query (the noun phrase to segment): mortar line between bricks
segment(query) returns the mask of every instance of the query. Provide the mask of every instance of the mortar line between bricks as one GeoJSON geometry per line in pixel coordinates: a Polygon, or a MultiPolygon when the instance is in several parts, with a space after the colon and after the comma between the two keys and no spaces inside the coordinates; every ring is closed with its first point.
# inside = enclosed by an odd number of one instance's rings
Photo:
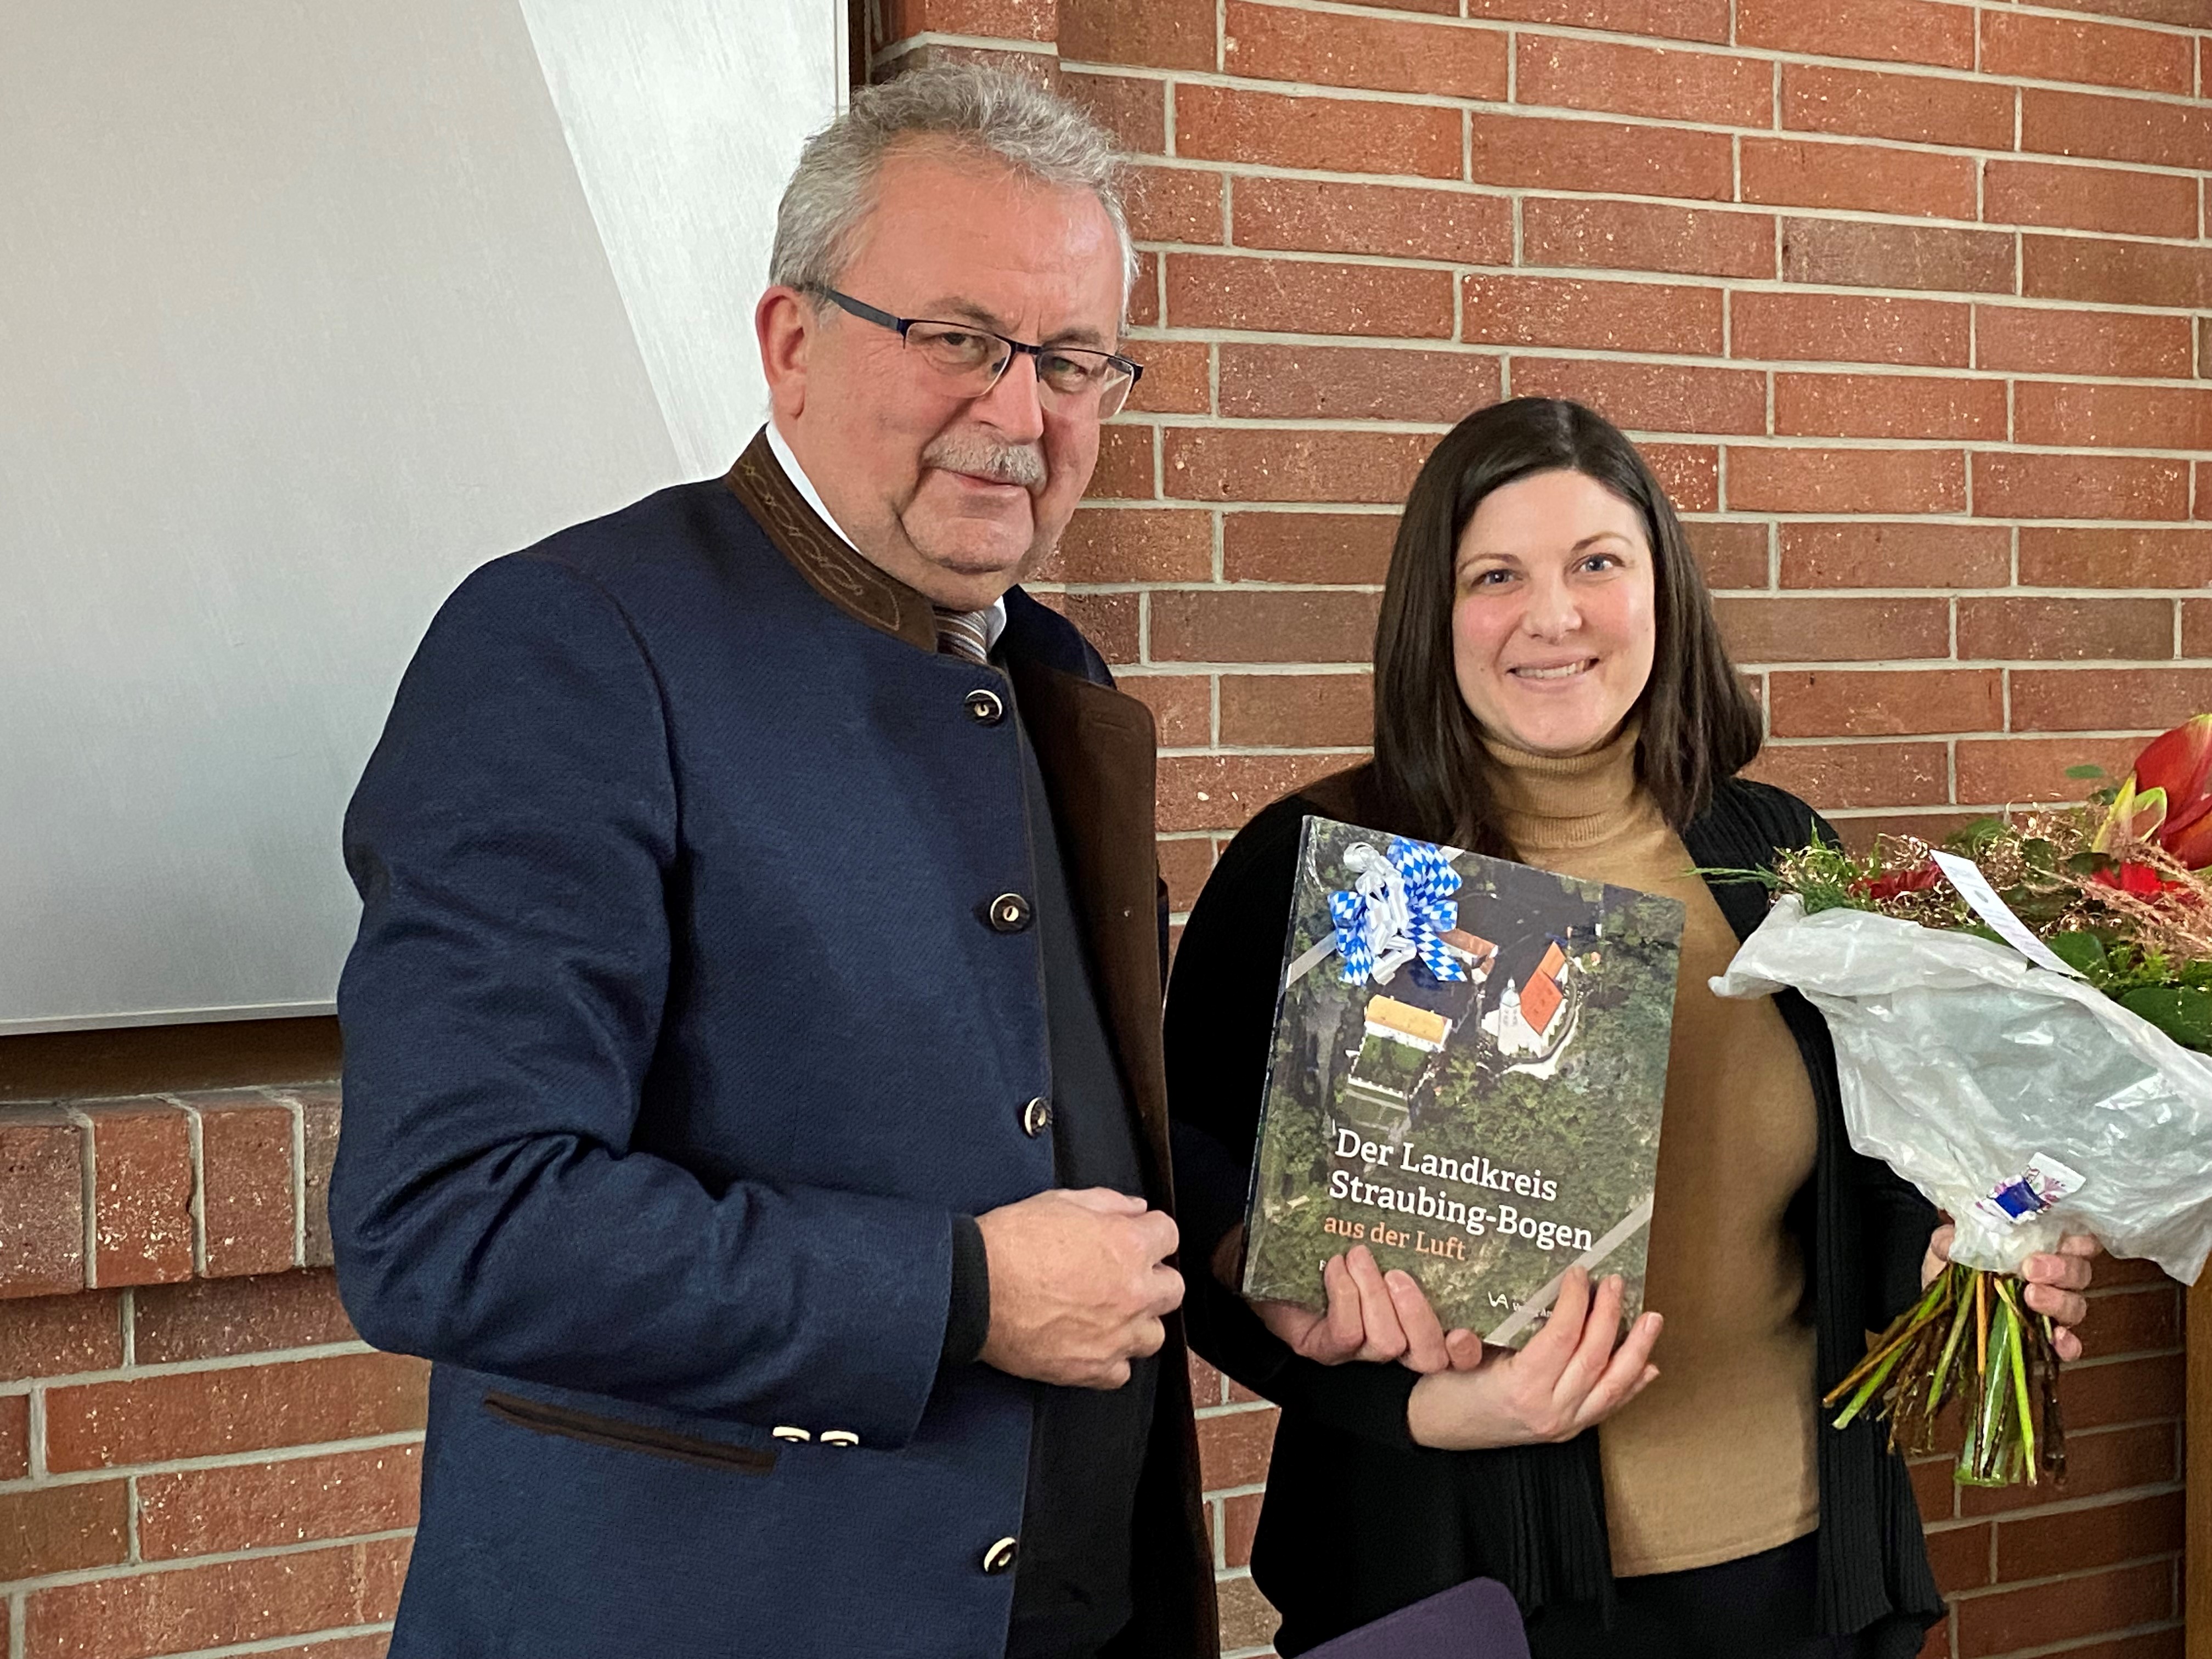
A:
{"type": "Polygon", "coordinates": [[[44,1389],[34,1386],[29,1391],[27,1414],[28,1448],[28,1474],[21,1484],[25,1486],[45,1482],[48,1477],[46,1454],[46,1417],[44,1389]]]}
{"type": "MultiPolygon", "coordinates": [[[[1326,675],[1346,678],[1361,678],[1372,672],[1366,663],[1335,663],[1307,665],[1268,663],[1238,666],[1239,677],[1255,678],[1281,677],[1310,678],[1326,675]]],[[[1140,665],[1127,665],[1126,672],[1117,665],[1116,678],[1136,679],[1197,677],[1182,664],[1156,662],[1140,665]]],[[[1228,671],[1217,668],[1197,671],[1218,676],[1228,671]]]]}
{"type": "Polygon", "coordinates": [[[380,1352],[355,1339],[341,1341],[136,1364],[127,1370],[121,1366],[17,1379],[0,1383],[0,1394],[20,1392],[22,1385],[48,1389],[147,1381],[171,1376],[375,1353],[380,1352]]]}
{"type": "MultiPolygon", "coordinates": [[[[2000,1595],[2079,1582],[2095,1576],[2175,1560],[2185,1552],[2177,1548],[2148,1552],[2106,1563],[2053,1573],[2020,1577],[1998,1584],[1958,1589],[1948,1593],[1955,1601],[1987,1600],[2000,1595]]],[[[2069,1638],[2069,1643],[2036,1648],[2034,1653],[2062,1652],[2081,1638],[2069,1638]]],[[[2009,1650],[1997,1659],[2023,1659],[2028,1650],[2023,1650],[2017,1654],[2009,1650]]],[[[2099,1632],[2100,1637],[2110,1636],[2108,1632],[2099,1632]]]]}
{"type": "MultiPolygon", "coordinates": [[[[1197,1408],[1200,1417],[1218,1417],[1251,1414],[1277,1408],[1274,1402],[1262,1399],[1255,1401],[1231,1401],[1217,1403],[1197,1408]]],[[[1244,1491],[1245,1487],[1207,1487],[1208,1491],[1244,1491]]],[[[1260,1490],[1260,1485],[1254,1485],[1249,1490],[1260,1490]]]]}
{"type": "MultiPolygon", "coordinates": [[[[1487,23],[1490,27],[1581,34],[1605,34],[1670,50],[1679,45],[1718,51],[1735,50],[1751,52],[1761,50],[1736,42],[1736,0],[1729,0],[1729,40],[1726,43],[1607,30],[1567,24],[1538,23],[1510,20],[1459,19],[1405,6],[1367,3],[1367,0],[1263,0],[1273,9],[1312,12],[1357,19],[1377,19],[1431,23],[1460,21],[1487,23]]],[[[2126,19],[2021,1],[2007,10],[2059,22],[2129,29],[2145,34],[2193,36],[2197,26],[2147,19],[2126,19]]],[[[1972,3],[1949,3],[1949,0],[1935,0],[1943,9],[1961,12],[1977,9],[1972,3]]],[[[1977,71],[1952,68],[1948,73],[1965,74],[1977,71]]],[[[1846,62],[1887,62],[1884,60],[1850,59],[1846,62]]]]}
{"type": "MultiPolygon", "coordinates": [[[[2064,1656],[2083,1654],[2097,1647],[2142,1636],[2186,1628],[2183,1620],[2178,1617],[2146,1624],[2131,1625],[2115,1630],[2097,1632],[2083,1638],[2073,1638],[2061,1644],[2005,1649],[2002,1653],[1990,1656],[1990,1659],[2064,1659],[2064,1656]]],[[[1971,1593],[1959,1592],[1963,1596],[1971,1593]]],[[[2013,1588],[2009,1585],[1995,1588],[2013,1588]]]]}
{"type": "MultiPolygon", "coordinates": [[[[1263,258],[1286,265],[1340,265],[1375,270],[1448,270],[1471,276],[1559,276],[1596,283],[1634,283],[1638,288],[1733,288],[1758,295],[1838,295],[1854,299],[1917,299],[1932,305],[2005,305],[2012,310],[2061,310],[2068,314],[2197,314],[2190,305],[2152,305],[2137,301],[2087,301],[2049,295],[2022,295],[2016,260],[2012,288],[1904,288],[1880,283],[1818,283],[1795,276],[1750,276],[1686,270],[1640,270],[1633,265],[1534,265],[1518,254],[1511,258],[1449,258],[1440,254],[1382,254],[1336,248],[1278,248],[1262,241],[1178,241],[1170,237],[1150,237],[1136,244],[1140,252],[1188,258],[1263,258]]],[[[2027,238],[2058,234],[2041,228],[1964,220],[1937,225],[1935,230],[1973,230],[2027,238]]],[[[1837,217],[1818,208],[1767,208],[1758,212],[1778,220],[1817,216],[1823,226],[1837,217]]],[[[1132,323],[1127,337],[1134,341],[1173,336],[1170,323],[1132,323]]],[[[2136,248],[2185,248],[2197,253],[2197,244],[2136,239],[2136,248]]],[[[1481,199],[1531,195],[1528,190],[1506,192],[1459,192],[1481,199]]],[[[1854,219],[1853,223],[1896,228],[1896,219],[1854,219]]],[[[2120,241],[2096,232],[2085,232],[2076,241],[2120,241]]],[[[1643,204],[1679,209],[1679,200],[1643,204]]],[[[1398,186],[1382,183],[1375,191],[1395,191],[1398,186]]],[[[1314,184],[1314,179],[1291,179],[1296,184],[1314,184]]],[[[1609,195],[1598,201],[1626,201],[1609,195]]]]}
{"type": "Polygon", "coordinates": [[[31,1490],[48,1491],[69,1486],[91,1486],[126,1479],[181,1474],[291,1462],[314,1457],[404,1448],[422,1443],[424,1431],[413,1430],[339,1440],[268,1447],[188,1458],[163,1460],[82,1470],[56,1472],[28,1479],[0,1482],[0,1494],[12,1494],[31,1490]]]}
{"type": "Polygon", "coordinates": [[[203,1125],[200,1111],[182,1097],[172,1095],[161,1097],[185,1113],[191,1186],[188,1211],[191,1219],[194,1279],[207,1278],[207,1231],[203,1125]]]}
{"type": "MultiPolygon", "coordinates": [[[[1584,188],[1562,184],[1516,184],[1429,174],[1388,173],[1243,159],[1130,153],[1130,164],[1149,170],[1211,172],[1237,179],[1304,182],[1423,191],[1469,198],[1529,197],[1542,201],[1577,202],[1603,205],[1655,205],[1742,217],[1777,215],[1889,227],[1912,226],[1962,229],[1995,234],[2016,233],[2073,240],[2192,249],[2202,247],[2206,238],[2197,234],[2165,234],[2138,231],[1999,222],[1916,212],[1898,212],[1840,205],[1742,202],[1723,198],[1674,196],[1625,189],[1584,188]]],[[[2062,166],[2091,166],[2201,178],[2201,172],[2176,167],[1994,151],[1988,159],[2045,160],[2062,166]]],[[[1161,239],[1137,239],[1139,248],[1179,245],[1215,249],[1216,244],[1178,245],[1161,239]]]]}
{"type": "MultiPolygon", "coordinates": [[[[1609,205],[1652,205],[1743,216],[1772,214],[1890,228],[1914,227],[1977,231],[1996,235],[2015,232],[2056,238],[2196,250],[2204,244],[2199,234],[2163,234],[2137,231],[1985,221],[1948,216],[1787,203],[1747,203],[1722,198],[1540,184],[1516,185],[1425,174],[1370,173],[1223,158],[1133,155],[1129,159],[1140,167],[1225,172],[1230,177],[1423,190],[1479,198],[1523,195],[1542,199],[1609,205]]],[[[2130,163],[2067,160],[2054,165],[2102,166],[2121,171],[2156,171],[2176,176],[2202,178],[2201,173],[2173,167],[2144,169],[2130,163]]],[[[1137,243],[1141,249],[1164,245],[1147,238],[1137,243]]],[[[1215,248],[1213,244],[1167,245],[1215,248]]],[[[2020,159],[1998,151],[1994,159],[2020,159]]]]}
{"type": "Polygon", "coordinates": [[[97,1268],[97,1221],[98,1192],[96,1153],[94,1123],[88,1114],[74,1104],[65,1108],[65,1115],[78,1130],[80,1144],[82,1240],[82,1282],[87,1290],[98,1288],[97,1268]]]}
{"type": "Polygon", "coordinates": [[[118,1300],[121,1330],[120,1368],[128,1372],[136,1367],[136,1286],[126,1286],[122,1289],[118,1300]]]}
{"type": "MultiPolygon", "coordinates": [[[[1357,19],[1371,18],[1420,22],[1451,21],[1451,17],[1440,18],[1435,12],[1386,3],[1370,4],[1364,0],[1266,0],[1272,9],[1324,13],[1357,19]]],[[[2194,26],[2140,19],[2119,19],[2021,0],[2008,10],[2062,22],[2134,28],[2137,33],[2166,35],[2194,33],[2194,26]]],[[[1581,28],[1572,25],[1531,24],[1504,20],[1515,27],[1581,33],[1605,33],[1665,48],[1677,44],[1676,37],[1581,28]]],[[[1736,40],[1736,0],[1729,0],[1729,42],[1690,41],[1686,44],[1723,49],[1736,40]]],[[[1952,0],[1934,0],[1936,6],[1960,13],[1975,9],[1971,2],[1953,4],[1952,0]]],[[[1498,27],[1499,20],[1463,20],[1489,22],[1498,27]]],[[[1972,72],[1956,69],[1952,73],[1972,72]]]]}
{"type": "Polygon", "coordinates": [[[2022,1508],[1958,1518],[1954,1522],[1942,1523],[1946,1529],[1962,1529],[1968,1525],[1990,1524],[1993,1526],[2014,1525],[2046,1516],[2071,1515],[2184,1493],[2186,1488],[2185,1480],[2149,1484],[2071,1499],[2057,1498],[2022,1508]]]}
{"type": "MultiPolygon", "coordinates": [[[[1833,750],[1916,743],[1932,744],[2027,738],[2089,743],[2132,739],[2156,734],[2154,727],[2139,730],[2105,731],[2010,732],[1986,728],[1899,733],[1780,736],[1770,738],[1767,747],[1777,750],[1812,749],[1833,750]]],[[[2087,1359],[2073,1362],[2069,1369],[2094,1363],[2087,1359]]],[[[1787,669],[1771,669],[1767,672],[1796,672],[1787,669]]],[[[2160,1351],[2144,1351],[2145,1354],[2163,1353],[2160,1351]]]]}
{"type": "MultiPolygon", "coordinates": [[[[1231,512],[1285,513],[1309,513],[1317,510],[1314,505],[1291,502],[1201,501],[1187,498],[1154,499],[1098,498],[1085,500],[1079,504],[1085,510],[1122,511],[1176,509],[1208,512],[1218,515],[1231,512]]],[[[1334,514],[1367,516],[1396,516],[1402,509],[1395,504],[1362,503],[1339,503],[1320,509],[1334,514]]],[[[1049,580],[1024,583],[1025,591],[1048,590],[1056,585],[1049,580]]]]}
{"type": "MultiPolygon", "coordinates": [[[[1999,73],[1904,60],[1873,59],[1776,46],[1723,43],[1649,35],[1558,22],[1484,18],[1455,19],[1434,14],[1407,14],[1404,20],[1468,36],[1520,36],[1615,43],[1692,58],[1845,70],[1978,87],[2045,90],[2188,108],[2195,101],[2195,90],[2168,92],[2136,86],[1999,73]]],[[[1353,86],[1251,75],[1221,70],[1108,63],[1062,57],[1060,66],[1066,72],[1133,80],[1167,80],[1299,95],[1345,96],[1360,101],[1380,100],[1424,106],[1479,107],[1499,111],[1519,111],[1541,107],[1512,100],[1519,88],[1510,79],[1506,99],[1353,86]]],[[[1720,124],[1669,121],[1612,111],[1562,106],[1583,117],[1710,127],[1720,124]]],[[[1365,21],[1376,19],[1378,9],[1357,4],[1331,14],[1365,21]]]]}
{"type": "MultiPolygon", "coordinates": [[[[1771,522],[1784,527],[1879,525],[1893,528],[2021,528],[2106,532],[2123,530],[2177,535],[2212,530],[2212,523],[2177,520],[2150,520],[2118,517],[2095,519],[1973,518],[1958,512],[1853,514],[1849,510],[1738,508],[1720,512],[1701,509],[1693,517],[1694,522],[1717,525],[1771,522]]],[[[1167,498],[1131,498],[1083,503],[1086,507],[1113,507],[1118,509],[1188,510],[1225,509],[1233,513],[1322,516],[1396,516],[1403,510],[1395,503],[1315,500],[1243,501],[1187,496],[1167,498]]],[[[2038,590],[2081,597],[2124,590],[2068,587],[2038,590]]],[[[1890,590],[1856,588],[1823,590],[1784,588],[1786,593],[1826,592],[1861,594],[1890,590]]],[[[1037,592],[1082,587],[1087,585],[1042,581],[1034,585],[1037,592]]],[[[1898,590],[1928,596],[1948,589],[1922,588],[1898,590]]],[[[1380,583],[1358,585],[1365,591],[1380,592],[1380,583]]],[[[2009,589],[1977,589],[1972,593],[2013,592],[2009,589]]],[[[1240,581],[1231,586],[1240,588],[1256,585],[1240,581]]],[[[2161,596],[2171,596],[2176,590],[2162,589],[2161,596]]]]}
{"type": "Polygon", "coordinates": [[[25,1598],[20,1595],[10,1595],[8,1601],[9,1654],[21,1656],[27,1654],[27,1639],[25,1598]]]}
{"type": "Polygon", "coordinates": [[[250,1656],[295,1650],[302,1644],[389,1633],[394,1626],[390,1620],[370,1624],[336,1626],[261,1639],[252,1643],[198,1650],[165,1656],[164,1659],[250,1659],[250,1656]]]}
{"type": "MultiPolygon", "coordinates": [[[[1784,453],[1802,451],[1964,454],[1994,457],[2021,455],[2093,459],[2100,458],[2192,462],[2203,457],[2202,450],[2155,449],[2136,447],[2005,443],[1995,439],[1898,437],[1877,438],[1831,434],[1715,434],[1633,426],[1623,429],[1634,440],[1716,448],[1762,449],[1784,453]]],[[[1391,436],[1425,436],[1448,430],[1450,423],[1375,421],[1348,426],[1340,419],[1327,417],[1231,417],[1164,418],[1154,428],[1161,432],[1215,431],[1262,433],[1317,433],[1391,436]]],[[[1971,520],[1991,516],[1961,511],[1953,516],[1971,520]]],[[[2195,521],[2179,517],[2162,522],[2185,526],[2195,521]]],[[[1735,508],[1733,513],[1756,513],[1758,509],[1735,508]]],[[[2059,522],[2094,522],[2083,518],[2059,522]]]]}
{"type": "Polygon", "coordinates": [[[296,1542],[163,1560],[79,1570],[15,1581],[1,1588],[27,1595],[58,1589],[143,1577],[183,1571],[299,1555],[325,1550],[349,1548],[357,1545],[411,1540],[416,1529],[411,1526],[329,1539],[301,1540],[296,1542]]]}
{"type": "MultiPolygon", "coordinates": [[[[2155,734],[2151,729],[2118,733],[2047,732],[2012,732],[1993,728],[1958,731],[1908,732],[1866,735],[1849,734],[1769,737],[1765,746],[1776,751],[1808,748],[1827,751],[1851,748],[1909,744],[1952,745],[1962,741],[1989,742],[2011,738],[2075,738],[2084,742],[2139,739],[2155,734]]],[[[1322,745],[1294,744],[1276,745],[1226,744],[1206,748],[1162,748],[1160,759],[1261,758],[1309,757],[1317,761],[1343,757],[1363,757],[1371,752],[1368,745],[1322,745]]]]}
{"type": "MultiPolygon", "coordinates": [[[[1662,116],[1578,105],[1551,104],[1256,77],[1212,70],[1128,66],[1114,71],[1122,78],[1301,100],[1323,100],[1502,117],[1765,138],[1781,143],[1864,147],[1917,155],[2017,161],[2065,167],[2092,166],[2194,176],[2197,171],[2179,163],[2128,160],[2054,150],[2018,149],[1794,127],[1662,116]]],[[[1953,88],[1963,85],[2021,92],[2031,90],[2104,98],[2178,112],[2196,110],[2199,103],[2194,94],[2172,94],[2019,77],[1967,78],[1942,71],[1909,77],[1953,88]]],[[[1723,52],[1684,53],[1738,61],[1772,61],[1784,67],[1851,70],[1866,74],[1866,60],[1826,60],[1788,54],[1723,52]]],[[[1464,176],[1472,179],[1472,128],[1462,125],[1468,139],[1464,176]]],[[[1098,66],[1062,64],[1063,70],[1082,73],[1098,66]]]]}
{"type": "MultiPolygon", "coordinates": [[[[1131,343],[1198,343],[1355,349],[1382,352],[1418,351],[1474,359],[1519,357],[1656,367],[1788,373],[1808,378],[1849,375],[1916,380],[1948,379],[1985,385],[2002,381],[2198,392],[2212,389],[2194,376],[2098,374],[2057,370],[1979,368],[1961,364],[1857,362],[1847,359],[1771,358],[1503,341],[1448,339],[1441,336],[1332,335],[1209,327],[1194,324],[1164,328],[1131,343]]],[[[1371,431],[1395,428],[1446,430],[1452,422],[1377,419],[1358,416],[1289,417],[1206,415],[1173,411],[1146,411],[1118,418],[1109,429],[1132,430],[1163,425],[1257,429],[1267,424],[1300,421],[1332,429],[1371,431]]],[[[1735,441],[1757,435],[1799,443],[1841,441],[1819,433],[1746,434],[1685,431],[1682,436],[1708,442],[1735,441]]],[[[2005,438],[1864,440],[1881,443],[1914,442],[2016,447],[2005,438]]],[[[1811,297],[1890,300],[1899,295],[1803,289],[1811,297]]],[[[2108,453],[2105,445],[2070,446],[2082,453],[2108,453]]],[[[2132,313],[2130,316],[2156,318],[2176,315],[2169,311],[2132,313]]],[[[2202,457],[2201,448],[2170,452],[2202,457]]],[[[1707,284],[1662,284],[1705,289],[1707,284]]],[[[1965,304],[1960,300],[1940,300],[1937,304],[1965,304]]]]}
{"type": "MultiPolygon", "coordinates": [[[[1921,600],[1931,604],[1945,599],[2119,599],[2158,600],[2212,599],[2212,588],[2082,587],[2045,585],[1945,588],[1865,586],[1855,587],[1800,586],[1778,590],[1713,587],[1714,597],[1768,599],[1921,600]]],[[[1036,583],[1027,591],[1099,595],[1145,592],[1174,595],[1255,595],[1261,593],[1379,594],[1380,584],[1310,583],[1254,578],[1219,583],[1165,580],[1153,583],[1036,583]]],[[[2060,665],[2168,666],[2167,659],[2053,659],[2060,665]]],[[[2035,659],[2008,657],[1991,661],[2034,665],[2035,659]]],[[[2069,526],[2102,530],[2111,527],[2067,520],[2069,526]]]]}
{"type": "Polygon", "coordinates": [[[1161,759],[1236,757],[1270,758],[1293,756],[1319,760],[1343,757],[1360,757],[1370,752],[1367,744],[1352,745],[1299,745],[1273,747],[1245,745],[1223,745],[1205,749],[1163,748],[1158,753],[1161,759]]]}
{"type": "Polygon", "coordinates": [[[290,1133],[290,1183],[294,1222],[291,1266],[295,1269],[306,1267],[307,1208],[304,1133],[304,1107],[296,1096],[271,1096],[288,1109],[290,1133]]]}

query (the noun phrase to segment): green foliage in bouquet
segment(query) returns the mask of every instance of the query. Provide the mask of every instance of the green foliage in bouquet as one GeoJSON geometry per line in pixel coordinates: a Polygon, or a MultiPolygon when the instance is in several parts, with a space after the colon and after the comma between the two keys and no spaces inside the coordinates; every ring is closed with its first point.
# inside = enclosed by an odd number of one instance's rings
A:
{"type": "MultiPolygon", "coordinates": [[[[2212,884],[2152,845],[2095,847],[2094,799],[2084,806],[2010,822],[1992,817],[1975,820],[1946,837],[1942,848],[1973,860],[2012,912],[2090,984],[2185,1047],[2212,1053],[2212,884]]],[[[1808,915],[1845,907],[2002,942],[1940,875],[1928,843],[1909,836],[1884,836],[1864,857],[1823,843],[1789,852],[1770,870],[1702,872],[1753,882],[1798,896],[1808,915]]]]}

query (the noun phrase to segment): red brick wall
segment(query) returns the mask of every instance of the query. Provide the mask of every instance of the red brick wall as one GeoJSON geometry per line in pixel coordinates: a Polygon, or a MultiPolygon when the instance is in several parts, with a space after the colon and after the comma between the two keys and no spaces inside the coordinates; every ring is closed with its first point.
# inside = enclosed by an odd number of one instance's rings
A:
{"type": "MultiPolygon", "coordinates": [[[[1733,646],[1767,706],[1770,744],[1758,767],[1864,836],[1895,823],[1931,832],[2008,801],[2077,793],[2066,766],[2124,763],[2143,738],[2212,699],[2212,392],[2197,311],[2212,302],[2202,170],[2212,162],[2212,116],[2197,97],[2212,0],[878,0],[871,43],[878,75],[928,53],[994,53],[1085,101],[1142,158],[1133,353],[1149,365],[1132,410],[1109,433],[1092,496],[1048,575],[1163,728],[1162,855],[1182,910],[1230,832],[1294,782],[1352,763],[1368,738],[1367,652],[1397,503],[1437,434],[1499,394],[1566,394],[1595,404],[1644,443],[1689,520],[1733,646]]],[[[1921,1471],[1937,1562],[1957,1607],[1931,1652],[2063,1651],[2117,1659],[2179,1653],[2180,1332],[2174,1287],[2133,1270],[2110,1272],[2069,1386],[2076,1475],[2057,1502],[1953,1496],[1939,1465],[1921,1471]]],[[[1260,1651],[1273,1621],[1243,1573],[1273,1413],[1204,1379],[1204,1431],[1231,1650],[1260,1651]]]]}
{"type": "Polygon", "coordinates": [[[252,1090],[52,1108],[0,1107],[0,1654],[6,1659],[128,1659],[252,1649],[295,1659],[373,1659],[384,1652],[416,1517],[425,1366],[370,1351],[356,1339],[335,1296],[321,1200],[337,1121],[334,1091],[252,1090]]]}

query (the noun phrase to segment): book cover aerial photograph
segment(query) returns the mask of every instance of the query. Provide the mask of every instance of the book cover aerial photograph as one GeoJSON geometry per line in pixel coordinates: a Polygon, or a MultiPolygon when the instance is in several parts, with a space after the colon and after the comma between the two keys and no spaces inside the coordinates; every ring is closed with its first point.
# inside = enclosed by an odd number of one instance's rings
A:
{"type": "Polygon", "coordinates": [[[1565,1273],[1574,1264],[1626,1278],[1625,1322],[1640,1311],[1683,911],[1677,901],[1309,816],[1304,823],[1249,1206],[1243,1294],[1321,1309],[1325,1261],[1364,1243],[1383,1270],[1402,1267],[1419,1281],[1445,1328],[1465,1328],[1516,1348],[1538,1329],[1565,1273]]]}

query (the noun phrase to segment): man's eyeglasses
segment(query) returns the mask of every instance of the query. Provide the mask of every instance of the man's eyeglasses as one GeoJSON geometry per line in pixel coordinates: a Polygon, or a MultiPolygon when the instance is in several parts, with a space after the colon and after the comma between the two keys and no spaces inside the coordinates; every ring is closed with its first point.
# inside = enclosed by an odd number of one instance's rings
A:
{"type": "Polygon", "coordinates": [[[898,317],[825,286],[811,290],[854,317],[894,331],[954,391],[966,398],[988,395],[1018,354],[1033,357],[1040,387],[1051,401],[1069,405],[1077,412],[1109,419],[1122,409],[1129,391],[1143,372],[1142,366],[1120,355],[1076,347],[1042,346],[1013,340],[968,324],[898,317]]]}

